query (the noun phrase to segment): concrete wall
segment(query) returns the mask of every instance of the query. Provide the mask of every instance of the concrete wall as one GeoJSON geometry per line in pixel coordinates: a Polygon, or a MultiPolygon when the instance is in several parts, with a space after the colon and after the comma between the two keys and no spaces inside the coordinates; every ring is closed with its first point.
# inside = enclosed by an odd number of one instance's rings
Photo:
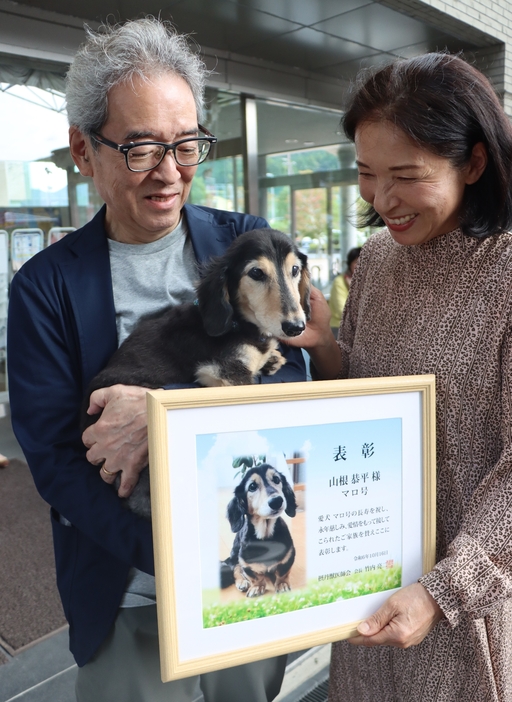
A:
{"type": "Polygon", "coordinates": [[[512,117],[512,2],[508,0],[452,0],[448,2],[441,0],[379,0],[382,4],[428,23],[464,40],[483,47],[474,53],[475,63],[492,81],[496,89],[500,94],[507,114],[512,117]]]}

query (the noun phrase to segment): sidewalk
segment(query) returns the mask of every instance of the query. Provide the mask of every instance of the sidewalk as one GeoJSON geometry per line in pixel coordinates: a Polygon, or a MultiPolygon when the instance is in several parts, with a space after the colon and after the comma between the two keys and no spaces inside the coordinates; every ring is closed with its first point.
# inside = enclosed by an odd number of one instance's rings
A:
{"type": "MultiPolygon", "coordinates": [[[[76,675],[76,666],[68,648],[68,636],[67,628],[46,638],[12,656],[0,643],[0,658],[4,663],[0,667],[0,702],[15,700],[27,702],[74,702],[74,679],[76,675]]],[[[0,453],[11,459],[15,458],[24,460],[23,453],[12,432],[8,405],[0,404],[0,453]]]]}

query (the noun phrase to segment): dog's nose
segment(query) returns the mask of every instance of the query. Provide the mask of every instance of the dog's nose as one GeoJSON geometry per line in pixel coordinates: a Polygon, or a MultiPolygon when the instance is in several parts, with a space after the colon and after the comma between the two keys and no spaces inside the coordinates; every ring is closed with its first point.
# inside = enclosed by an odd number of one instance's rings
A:
{"type": "Polygon", "coordinates": [[[304,331],[305,327],[304,321],[299,323],[286,321],[282,323],[282,329],[286,336],[293,337],[300,335],[304,331]]]}
{"type": "Polygon", "coordinates": [[[270,508],[274,511],[278,510],[282,507],[283,503],[283,497],[279,496],[276,496],[268,501],[268,504],[270,508]]]}

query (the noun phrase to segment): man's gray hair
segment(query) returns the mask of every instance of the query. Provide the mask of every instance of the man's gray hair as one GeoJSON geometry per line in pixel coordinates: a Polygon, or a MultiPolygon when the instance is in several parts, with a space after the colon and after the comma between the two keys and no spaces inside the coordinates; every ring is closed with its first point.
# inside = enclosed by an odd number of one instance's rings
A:
{"type": "Polygon", "coordinates": [[[202,118],[204,109],[204,92],[207,70],[198,53],[191,48],[186,37],[178,33],[171,24],[153,17],[148,17],[115,25],[103,24],[96,33],[86,26],[87,40],[79,49],[67,73],[66,82],[67,111],[69,124],[77,127],[85,136],[94,131],[99,131],[107,119],[108,91],[116,85],[130,81],[137,77],[146,80],[167,73],[172,73],[184,79],[191,89],[196,105],[199,122],[202,118]]]}

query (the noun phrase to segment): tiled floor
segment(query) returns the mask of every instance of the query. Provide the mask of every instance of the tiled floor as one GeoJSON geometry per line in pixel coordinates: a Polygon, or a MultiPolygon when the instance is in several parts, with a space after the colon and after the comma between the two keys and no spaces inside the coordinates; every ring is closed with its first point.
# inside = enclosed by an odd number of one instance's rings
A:
{"type": "Polygon", "coordinates": [[[68,631],[64,630],[19,653],[13,657],[4,652],[9,661],[0,667],[0,702],[9,702],[16,700],[22,702],[75,702],[74,685],[77,669],[73,658],[68,649],[68,631]]]}

